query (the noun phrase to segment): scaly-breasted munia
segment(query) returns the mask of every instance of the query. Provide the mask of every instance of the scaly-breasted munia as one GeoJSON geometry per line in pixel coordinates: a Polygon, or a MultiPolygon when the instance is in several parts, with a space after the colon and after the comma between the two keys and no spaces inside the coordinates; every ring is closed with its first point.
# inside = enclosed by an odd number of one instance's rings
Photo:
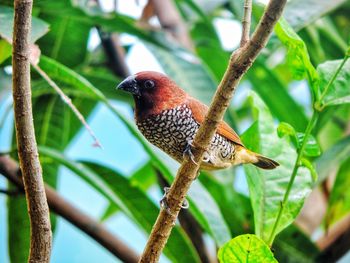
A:
{"type": "MultiPolygon", "coordinates": [[[[128,77],[118,85],[118,89],[126,91],[133,95],[135,102],[135,118],[138,128],[147,140],[165,152],[180,163],[183,161],[185,151],[192,141],[199,127],[204,120],[208,107],[199,101],[193,98],[175,84],[176,83],[161,73],[149,71],[144,71],[128,77]]],[[[207,170],[215,170],[229,167],[232,165],[251,163],[263,169],[275,169],[279,164],[273,160],[246,149],[236,132],[226,123],[223,120],[219,125],[210,145],[204,155],[200,168],[207,170]]]]}

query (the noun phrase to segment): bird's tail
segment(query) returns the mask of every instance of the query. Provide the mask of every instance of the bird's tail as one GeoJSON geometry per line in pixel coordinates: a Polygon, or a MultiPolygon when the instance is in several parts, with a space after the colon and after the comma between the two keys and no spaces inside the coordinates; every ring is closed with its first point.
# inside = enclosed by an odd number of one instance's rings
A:
{"type": "Polygon", "coordinates": [[[271,159],[261,155],[255,153],[258,161],[253,163],[251,163],[260,168],[269,170],[274,169],[278,166],[279,166],[279,163],[271,159]]]}
{"type": "Polygon", "coordinates": [[[237,152],[235,162],[235,164],[244,163],[250,163],[260,168],[269,170],[274,169],[278,166],[279,166],[279,163],[267,157],[261,155],[257,153],[251,151],[243,147],[240,147],[237,152]]]}

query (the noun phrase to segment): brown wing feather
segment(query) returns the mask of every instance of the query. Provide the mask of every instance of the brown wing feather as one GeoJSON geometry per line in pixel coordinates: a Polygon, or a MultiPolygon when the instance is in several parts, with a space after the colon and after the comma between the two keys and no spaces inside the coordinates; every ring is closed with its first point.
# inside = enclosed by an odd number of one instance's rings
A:
{"type": "MultiPolygon", "coordinates": [[[[208,111],[208,106],[207,106],[199,101],[191,97],[190,96],[187,100],[187,104],[192,111],[192,113],[194,117],[198,123],[202,123],[208,111]]],[[[233,142],[242,146],[244,146],[236,132],[225,122],[223,121],[222,120],[218,126],[217,133],[228,139],[233,142]]]]}

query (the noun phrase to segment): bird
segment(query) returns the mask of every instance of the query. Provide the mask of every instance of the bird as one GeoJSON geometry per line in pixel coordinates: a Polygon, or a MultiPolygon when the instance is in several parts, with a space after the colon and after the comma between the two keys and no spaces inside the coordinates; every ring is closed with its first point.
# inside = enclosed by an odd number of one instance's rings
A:
{"type": "MultiPolygon", "coordinates": [[[[162,150],[178,162],[182,163],[188,152],[191,154],[192,141],[208,111],[208,106],[196,99],[192,97],[182,89],[172,80],[164,74],[153,71],[143,71],[125,78],[117,87],[118,90],[122,90],[132,94],[135,102],[135,119],[137,127],[143,135],[149,142],[162,150]]],[[[280,165],[279,163],[267,157],[249,150],[245,147],[237,133],[225,122],[221,121],[218,126],[216,132],[204,154],[203,158],[200,164],[200,169],[205,170],[218,170],[241,164],[252,164],[263,169],[273,169],[280,165]]]]}

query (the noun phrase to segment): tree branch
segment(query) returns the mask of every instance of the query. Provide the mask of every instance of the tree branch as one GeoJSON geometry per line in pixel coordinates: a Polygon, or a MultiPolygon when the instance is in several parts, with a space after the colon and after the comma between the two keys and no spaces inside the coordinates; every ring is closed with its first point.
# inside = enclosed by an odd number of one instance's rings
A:
{"type": "Polygon", "coordinates": [[[193,50],[193,44],[191,40],[187,31],[186,25],[183,21],[175,5],[173,0],[150,0],[152,5],[153,5],[155,14],[156,14],[163,29],[167,31],[182,45],[189,50],[193,50]]]}
{"type": "MultiPolygon", "coordinates": [[[[114,255],[124,262],[133,263],[137,262],[139,256],[131,249],[113,235],[102,225],[82,212],[65,200],[53,189],[45,184],[45,189],[50,209],[84,232],[95,240],[114,255]]],[[[20,173],[19,167],[15,161],[6,156],[0,156],[0,173],[4,175],[11,182],[18,187],[18,189],[23,191],[23,182],[21,178],[18,174],[20,173]]]]}
{"type": "Polygon", "coordinates": [[[21,170],[23,177],[31,229],[30,252],[28,262],[49,262],[52,244],[52,237],[48,206],[45,193],[41,167],[38,155],[33,122],[31,99],[30,66],[29,60],[31,23],[32,0],[15,0],[14,3],[15,12],[14,17],[13,48],[12,60],[13,70],[13,97],[17,144],[21,170]]]}
{"type": "MultiPolygon", "coordinates": [[[[178,219],[181,226],[184,230],[189,238],[191,239],[192,243],[196,249],[200,258],[202,263],[210,263],[210,258],[204,242],[203,232],[199,224],[192,214],[187,209],[183,209],[179,211],[178,219]]],[[[156,171],[158,182],[162,190],[166,187],[170,187],[168,183],[165,179],[162,173],[156,168],[156,171]]]]}
{"type": "Polygon", "coordinates": [[[234,91],[244,73],[248,70],[259,53],[266,44],[275,24],[280,17],[287,0],[271,0],[268,5],[250,41],[244,46],[240,48],[232,54],[227,69],[214,97],[205,120],[196,134],[193,143],[193,150],[195,163],[188,159],[184,161],[179,169],[167,196],[167,202],[169,209],[162,209],[157,219],[143,253],[140,262],[157,262],[164,247],[169,237],[171,231],[175,223],[182,204],[192,182],[196,177],[204,152],[208,146],[233,96],[234,91]]]}
{"type": "Polygon", "coordinates": [[[116,76],[123,78],[125,78],[130,75],[130,72],[128,67],[125,61],[125,52],[123,48],[120,44],[119,37],[116,33],[110,33],[104,32],[101,28],[97,28],[101,41],[102,46],[105,52],[107,59],[108,66],[113,72],[116,76]]]}
{"type": "Polygon", "coordinates": [[[350,242],[349,244],[350,236],[350,214],[333,226],[330,230],[326,232],[324,236],[317,241],[317,245],[322,252],[318,255],[317,262],[335,262],[341,258],[345,253],[347,253],[350,248],[350,242]]]}
{"type": "Polygon", "coordinates": [[[252,7],[252,0],[245,0],[244,3],[244,14],[242,22],[242,34],[240,43],[240,47],[242,47],[247,43],[248,43],[250,36],[251,17],[252,7]]]}

